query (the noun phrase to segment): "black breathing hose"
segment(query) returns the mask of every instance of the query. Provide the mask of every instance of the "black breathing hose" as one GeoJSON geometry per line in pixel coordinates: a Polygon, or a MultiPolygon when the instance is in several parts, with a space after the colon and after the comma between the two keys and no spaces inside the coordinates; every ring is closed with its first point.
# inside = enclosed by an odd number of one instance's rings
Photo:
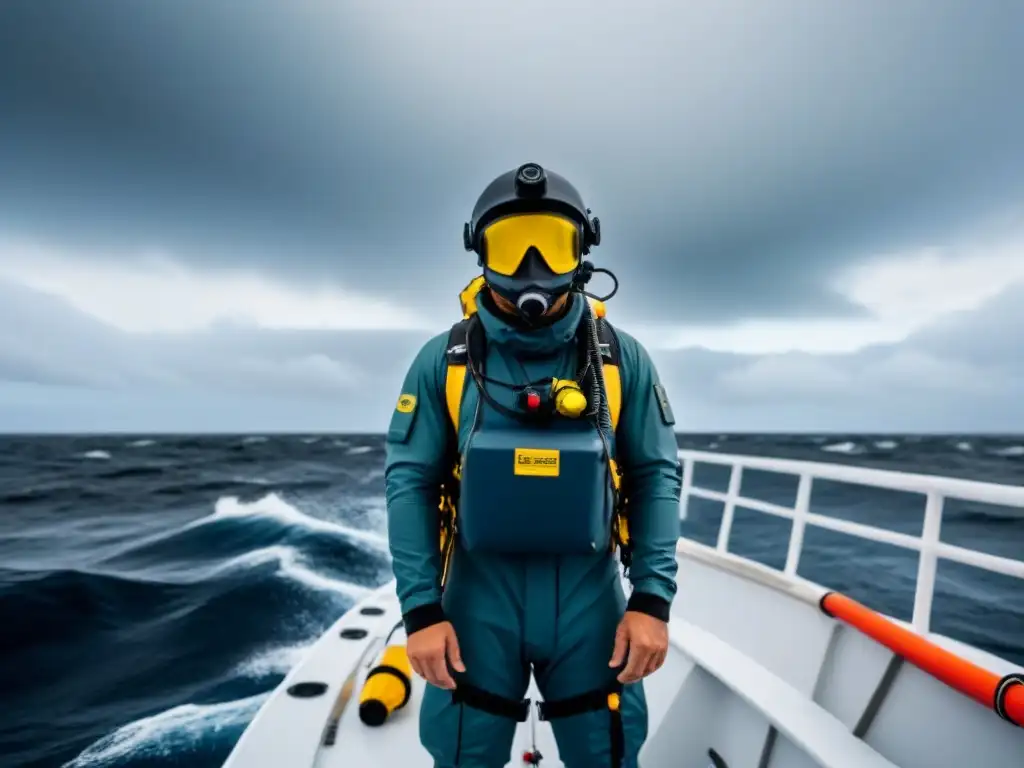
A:
{"type": "Polygon", "coordinates": [[[606,440],[610,438],[612,429],[606,394],[606,386],[603,369],[603,363],[597,324],[598,320],[593,308],[585,295],[580,295],[579,299],[585,302],[585,306],[588,340],[587,346],[590,389],[590,400],[592,405],[588,412],[588,416],[597,416],[599,429],[606,440]]]}

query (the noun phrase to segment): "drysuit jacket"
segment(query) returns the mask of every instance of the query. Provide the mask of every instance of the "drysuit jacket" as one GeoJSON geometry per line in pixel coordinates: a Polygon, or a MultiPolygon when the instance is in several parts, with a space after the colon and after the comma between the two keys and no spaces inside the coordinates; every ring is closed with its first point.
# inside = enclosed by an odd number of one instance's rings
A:
{"type": "MultiPolygon", "coordinates": [[[[618,670],[609,669],[615,630],[626,608],[617,556],[607,548],[583,555],[513,555],[465,551],[457,541],[443,591],[439,545],[438,486],[450,473],[452,431],[445,400],[447,333],[426,342],[410,368],[388,431],[385,475],[389,541],[401,607],[408,634],[446,619],[453,623],[466,671],[455,679],[509,700],[522,699],[532,670],[545,701],[561,700],[613,684],[618,670]]],[[[612,449],[628,481],[632,554],[629,607],[666,620],[676,588],[675,546],[678,538],[681,473],[670,408],[657,397],[658,375],[643,346],[618,328],[623,403],[612,449]]],[[[523,330],[501,317],[484,295],[477,309],[486,338],[486,377],[518,385],[546,377],[571,378],[577,369],[575,334],[583,316],[583,299],[574,299],[565,315],[548,326],[523,330]]],[[[504,766],[509,758],[516,721],[453,701],[452,693],[428,684],[421,710],[421,740],[439,766],[504,766]]],[[[633,766],[647,732],[647,711],[641,682],[622,690],[619,760],[613,760],[608,711],[598,711],[552,720],[561,759],[567,767],[633,766]]],[[[471,431],[505,417],[482,401],[483,425],[474,417],[480,395],[469,376],[459,415],[458,446],[461,451],[471,431]]],[[[507,407],[516,407],[510,388],[487,385],[488,394],[507,407]]]]}

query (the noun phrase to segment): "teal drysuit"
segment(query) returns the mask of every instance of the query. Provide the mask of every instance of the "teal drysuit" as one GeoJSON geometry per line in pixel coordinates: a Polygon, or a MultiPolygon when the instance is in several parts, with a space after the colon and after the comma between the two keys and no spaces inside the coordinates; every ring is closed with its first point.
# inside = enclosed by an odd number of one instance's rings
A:
{"type": "MultiPolygon", "coordinates": [[[[386,488],[390,548],[401,608],[409,633],[447,618],[454,625],[466,671],[455,680],[512,701],[523,698],[532,668],[545,701],[561,700],[613,684],[618,670],[609,669],[615,631],[627,604],[620,582],[617,556],[606,550],[580,556],[472,554],[456,545],[443,595],[439,579],[438,485],[451,469],[445,463],[452,434],[445,399],[447,332],[428,341],[412,364],[402,388],[405,408],[396,408],[387,435],[386,488]],[[411,412],[405,394],[416,397],[411,412]]],[[[635,339],[616,329],[621,351],[622,407],[613,450],[630,483],[630,528],[634,546],[629,576],[633,589],[629,607],[666,619],[676,588],[675,546],[679,533],[678,510],[681,474],[670,410],[660,407],[656,394],[657,374],[645,350],[635,339]]],[[[478,311],[486,336],[487,377],[517,383],[548,377],[571,378],[576,370],[574,335],[583,315],[583,301],[575,298],[564,316],[549,326],[524,331],[508,324],[483,296],[478,311]]],[[[420,716],[421,740],[439,767],[490,768],[507,764],[516,721],[453,701],[452,692],[428,685],[420,716]]],[[[612,765],[608,710],[551,720],[562,761],[570,768],[599,768],[612,765]]],[[[647,732],[647,711],[641,682],[625,686],[621,699],[623,766],[633,766],[647,732]]],[[[460,413],[459,446],[461,451],[472,429],[479,395],[469,375],[460,413]]],[[[481,427],[508,419],[483,402],[481,427]]],[[[489,395],[513,408],[513,395],[508,389],[488,386],[489,395]]]]}

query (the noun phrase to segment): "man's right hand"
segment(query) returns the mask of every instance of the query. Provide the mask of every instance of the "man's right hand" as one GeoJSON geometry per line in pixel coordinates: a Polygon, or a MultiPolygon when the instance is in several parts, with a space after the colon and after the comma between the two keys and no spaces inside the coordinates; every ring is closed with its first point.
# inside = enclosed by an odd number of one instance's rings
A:
{"type": "Polygon", "coordinates": [[[448,671],[447,660],[451,660],[452,667],[459,672],[465,672],[455,631],[451,623],[445,621],[414,632],[408,637],[406,649],[413,670],[433,685],[447,689],[455,689],[455,682],[448,671]]]}

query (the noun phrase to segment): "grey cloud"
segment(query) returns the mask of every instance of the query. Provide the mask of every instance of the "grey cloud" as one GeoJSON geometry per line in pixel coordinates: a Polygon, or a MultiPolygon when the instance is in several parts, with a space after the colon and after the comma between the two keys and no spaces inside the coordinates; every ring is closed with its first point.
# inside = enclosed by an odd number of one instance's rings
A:
{"type": "Polygon", "coordinates": [[[960,312],[942,319],[911,337],[907,342],[914,347],[939,356],[952,355],[980,366],[996,369],[1008,368],[1013,369],[1024,368],[1024,341],[1021,337],[1021,331],[1024,327],[1024,291],[1011,289],[1004,291],[987,305],[985,312],[960,312]]]}
{"type": "MultiPolygon", "coordinates": [[[[17,328],[25,343],[14,348],[9,334],[0,338],[0,432],[21,429],[247,430],[288,429],[297,430],[382,431],[408,367],[426,337],[426,333],[269,331],[230,327],[182,335],[129,335],[89,321],[57,300],[46,301],[24,289],[5,287],[0,293],[0,327],[17,328]],[[27,361],[23,351],[35,346],[46,351],[27,361]]],[[[943,321],[898,344],[879,345],[845,355],[736,355],[697,349],[652,354],[673,401],[680,431],[1024,431],[1024,351],[1013,329],[1024,327],[1024,285],[1017,285],[978,309],[943,321]],[[976,354],[983,338],[984,354],[976,354]]]]}
{"type": "Polygon", "coordinates": [[[1024,328],[1024,284],[1017,284],[974,311],[956,313],[896,344],[876,345],[851,354],[817,355],[802,353],[757,356],[737,355],[691,350],[661,356],[658,363],[683,406],[677,408],[684,429],[886,432],[915,431],[969,431],[1018,432],[1024,430],[1024,348],[1015,329],[1024,328]]]}
{"type": "Polygon", "coordinates": [[[63,301],[30,290],[0,283],[0,327],[18,330],[0,335],[0,382],[95,390],[97,402],[144,395],[158,411],[164,402],[176,402],[187,412],[190,396],[198,403],[224,397],[261,398],[266,402],[255,413],[306,403],[306,410],[321,409],[335,426],[344,426],[347,421],[369,428],[379,427],[379,414],[389,413],[408,364],[426,336],[420,333],[380,332],[269,332],[223,327],[202,333],[130,335],[95,321],[66,305],[63,301]]]}
{"type": "Polygon", "coordinates": [[[125,383],[116,361],[126,358],[129,350],[125,339],[99,323],[69,307],[61,299],[0,282],[0,328],[5,329],[0,335],[0,380],[102,387],[118,386],[125,383]]]}
{"type": "Polygon", "coordinates": [[[398,15],[386,4],[333,5],[309,2],[251,5],[183,0],[172,4],[111,3],[87,8],[65,3],[8,3],[0,11],[0,140],[2,224],[20,234],[46,236],[94,258],[126,258],[154,245],[201,266],[246,263],[301,283],[329,279],[428,308],[447,306],[473,261],[460,248],[460,227],[478,192],[493,175],[530,158],[574,178],[605,225],[605,243],[594,255],[623,279],[622,314],[636,320],[675,318],[713,322],[747,317],[848,316],[861,311],[827,289],[838,268],[871,254],[956,238],[1024,194],[1024,102],[1016,97],[1024,61],[1024,6],[998,2],[864,2],[841,5],[641,2],[588,14],[535,1],[496,6],[465,2],[410,4],[398,15]]]}
{"type": "Polygon", "coordinates": [[[409,332],[346,332],[226,330],[222,329],[180,337],[147,337],[146,345],[158,353],[166,365],[181,373],[191,384],[206,391],[232,391],[262,396],[267,395],[315,399],[342,412],[353,413],[368,403],[387,404],[380,413],[387,413],[416,350],[427,338],[426,334],[409,332]]]}

